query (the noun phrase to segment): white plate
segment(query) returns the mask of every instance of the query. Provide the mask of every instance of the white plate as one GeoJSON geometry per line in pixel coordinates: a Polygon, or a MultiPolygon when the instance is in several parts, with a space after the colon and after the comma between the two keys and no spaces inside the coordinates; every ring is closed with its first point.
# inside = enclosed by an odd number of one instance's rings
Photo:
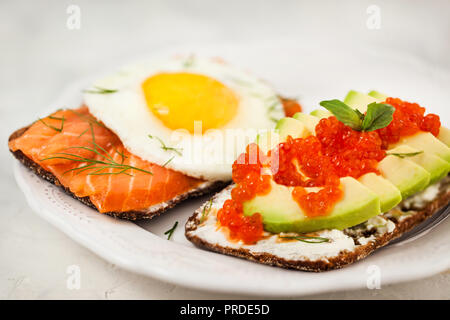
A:
{"type": "MultiPolygon", "coordinates": [[[[443,222],[430,232],[424,233],[419,237],[380,250],[366,259],[341,270],[317,274],[287,270],[262,265],[198,249],[189,243],[184,236],[184,224],[193,211],[207,198],[189,200],[152,221],[137,224],[118,220],[100,214],[63,193],[60,189],[37,177],[17,162],[14,167],[15,176],[31,207],[42,217],[72,238],[105,259],[125,269],[180,285],[212,291],[269,296],[296,296],[331,291],[364,288],[374,269],[380,271],[381,285],[426,277],[450,269],[450,218],[443,222]],[[175,221],[180,221],[171,241],[167,241],[162,233],[172,227],[175,221]],[[380,269],[369,268],[374,265],[380,269]]],[[[349,89],[368,91],[374,89],[420,102],[429,110],[440,114],[442,119],[448,119],[448,110],[450,75],[409,54],[403,54],[365,47],[354,48],[350,51],[340,51],[335,47],[326,49],[323,44],[303,46],[290,43],[273,43],[268,44],[192,46],[175,48],[157,54],[165,56],[176,53],[195,53],[204,56],[221,56],[231,63],[244,67],[263,79],[269,80],[280,93],[290,96],[298,96],[308,112],[316,107],[321,99],[342,98],[349,89]]],[[[44,113],[60,107],[77,107],[80,102],[81,90],[88,86],[91,78],[74,83],[44,113]]]]}

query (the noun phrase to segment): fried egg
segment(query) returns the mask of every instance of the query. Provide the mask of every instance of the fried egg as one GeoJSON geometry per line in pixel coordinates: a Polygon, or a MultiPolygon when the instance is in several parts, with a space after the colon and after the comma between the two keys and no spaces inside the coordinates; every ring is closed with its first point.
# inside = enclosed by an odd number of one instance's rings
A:
{"type": "Polygon", "coordinates": [[[110,75],[93,83],[91,88],[85,91],[84,100],[92,114],[118,135],[125,147],[132,153],[148,161],[183,173],[190,176],[207,180],[231,180],[231,166],[236,157],[245,150],[245,146],[254,139],[259,131],[273,128],[277,120],[283,116],[283,107],[275,91],[262,81],[251,75],[216,59],[207,59],[190,56],[186,57],[181,56],[161,61],[144,61],[125,67],[110,75]]]}

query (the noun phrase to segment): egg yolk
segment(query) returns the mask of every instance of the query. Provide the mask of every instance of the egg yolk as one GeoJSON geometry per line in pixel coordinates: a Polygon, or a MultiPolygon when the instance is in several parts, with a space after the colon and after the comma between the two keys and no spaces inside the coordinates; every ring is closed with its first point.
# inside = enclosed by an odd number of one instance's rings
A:
{"type": "Polygon", "coordinates": [[[202,133],[209,129],[218,128],[229,122],[236,114],[238,107],[238,98],[232,90],[220,82],[207,76],[198,74],[182,72],[180,73],[163,73],[157,74],[146,79],[142,85],[146,100],[148,106],[155,116],[163,122],[165,126],[171,129],[187,129],[189,132],[194,133],[194,121],[201,121],[202,127],[202,133]]]}

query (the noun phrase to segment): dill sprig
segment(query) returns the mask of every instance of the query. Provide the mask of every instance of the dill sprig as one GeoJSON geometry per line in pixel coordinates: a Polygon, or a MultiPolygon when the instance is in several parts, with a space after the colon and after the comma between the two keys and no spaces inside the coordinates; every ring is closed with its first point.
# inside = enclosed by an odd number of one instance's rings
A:
{"type": "Polygon", "coordinates": [[[115,151],[117,151],[115,152],[121,156],[121,164],[123,164],[126,158],[128,158],[123,152],[123,151],[121,152],[116,149],[115,151]]]}
{"type": "Polygon", "coordinates": [[[92,116],[86,115],[78,112],[72,109],[67,110],[73,113],[80,118],[88,122],[89,123],[97,125],[101,127],[107,128],[106,127],[106,126],[97,120],[92,116]]]}
{"type": "Polygon", "coordinates": [[[134,170],[153,175],[153,173],[149,171],[129,165],[123,164],[124,157],[121,163],[116,162],[106,150],[100,146],[95,141],[91,141],[94,147],[92,148],[84,146],[75,146],[66,148],[62,150],[77,149],[86,150],[94,153],[99,156],[99,159],[84,157],[73,153],[63,152],[54,153],[52,156],[40,160],[43,161],[54,159],[67,160],[88,164],[67,170],[63,174],[74,171],[77,174],[92,170],[87,175],[115,175],[122,174],[131,175],[126,171],[134,170]],[[104,172],[110,169],[115,169],[120,170],[113,172],[104,172]]]}
{"type": "Polygon", "coordinates": [[[180,148],[168,147],[164,142],[163,140],[156,136],[152,136],[150,133],[148,136],[151,139],[155,139],[159,141],[161,145],[161,149],[162,149],[165,151],[172,151],[176,153],[180,156],[182,156],[182,150],[184,149],[180,148]]]}
{"type": "Polygon", "coordinates": [[[183,63],[183,67],[185,68],[189,68],[193,66],[195,61],[195,55],[191,54],[183,63]]]}
{"type": "Polygon", "coordinates": [[[284,236],[279,238],[284,239],[295,240],[307,243],[314,243],[312,244],[319,243],[330,242],[330,239],[322,237],[307,236],[303,235],[300,235],[296,236],[284,236]]]}
{"type": "Polygon", "coordinates": [[[176,221],[172,228],[168,230],[163,234],[168,236],[167,239],[168,240],[170,240],[174,232],[178,225],[178,221],[176,221]]]}
{"type": "MultiPolygon", "coordinates": [[[[105,127],[102,123],[98,122],[95,118],[77,112],[73,110],[68,110],[70,111],[82,119],[88,122],[90,128],[86,128],[78,137],[79,138],[90,130],[92,141],[88,142],[92,144],[92,147],[82,146],[74,146],[63,149],[63,151],[73,149],[79,149],[89,151],[95,154],[94,158],[89,158],[68,152],[62,152],[54,153],[50,156],[39,161],[44,161],[54,159],[67,160],[86,164],[67,170],[63,174],[74,171],[77,174],[88,171],[88,175],[112,175],[125,174],[131,176],[133,176],[126,171],[134,170],[153,175],[153,173],[149,171],[129,165],[123,164],[127,156],[115,148],[115,152],[121,156],[121,163],[116,162],[106,150],[95,142],[94,125],[105,127]],[[111,169],[116,170],[112,172],[106,172],[111,169]]],[[[61,120],[62,124],[61,128],[51,128],[61,132],[62,130],[65,119],[64,117],[59,118],[59,117],[50,116],[49,119],[61,120]]]]}
{"type": "Polygon", "coordinates": [[[280,119],[270,116],[269,118],[272,122],[277,123],[278,123],[278,122],[280,119]]]}
{"type": "Polygon", "coordinates": [[[276,109],[279,104],[278,102],[275,102],[270,105],[269,106],[267,112],[270,113],[278,110],[276,110],[276,109]]]}
{"type": "Polygon", "coordinates": [[[276,123],[281,119],[272,116],[272,113],[278,111],[277,109],[280,105],[279,99],[275,96],[273,96],[266,99],[266,103],[268,103],[267,114],[269,116],[270,120],[276,123]]]}
{"type": "Polygon", "coordinates": [[[248,81],[244,80],[234,77],[230,76],[229,79],[235,83],[242,86],[248,87],[252,87],[254,86],[253,83],[252,83],[248,81]]]}
{"type": "Polygon", "coordinates": [[[79,138],[80,138],[90,129],[88,128],[84,130],[78,137],[79,138]]]}
{"type": "Polygon", "coordinates": [[[93,86],[94,89],[87,89],[82,92],[94,94],[109,94],[114,93],[118,91],[118,89],[109,89],[97,86],[93,86]]]}
{"type": "Polygon", "coordinates": [[[417,151],[419,152],[403,153],[386,153],[386,155],[390,155],[398,157],[402,159],[410,157],[413,157],[423,153],[423,151],[417,151]]]}
{"type": "Polygon", "coordinates": [[[200,219],[200,223],[203,223],[210,212],[212,207],[212,199],[210,199],[208,203],[204,206],[202,211],[202,215],[200,219]]]}
{"type": "Polygon", "coordinates": [[[83,114],[71,109],[69,111],[71,112],[81,119],[85,120],[89,125],[89,128],[88,128],[79,134],[78,138],[81,138],[86,132],[90,130],[93,141],[95,141],[95,137],[93,131],[93,125],[96,125],[100,127],[106,128],[106,126],[100,122],[96,120],[93,116],[83,114]]]}
{"type": "Polygon", "coordinates": [[[162,166],[163,167],[164,167],[172,161],[175,157],[176,156],[173,156],[165,162],[162,166]]]}
{"type": "Polygon", "coordinates": [[[50,116],[47,118],[54,120],[59,120],[61,121],[61,125],[59,128],[54,126],[47,123],[41,118],[37,119],[46,126],[58,132],[62,132],[64,127],[65,120],[66,120],[64,116],[60,117],[50,116]]]}

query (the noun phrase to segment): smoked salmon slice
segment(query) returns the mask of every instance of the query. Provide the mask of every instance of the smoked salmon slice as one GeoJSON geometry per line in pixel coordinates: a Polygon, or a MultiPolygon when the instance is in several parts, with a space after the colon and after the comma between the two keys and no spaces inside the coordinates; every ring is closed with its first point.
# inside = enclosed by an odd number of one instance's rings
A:
{"type": "Polygon", "coordinates": [[[40,119],[30,126],[20,137],[9,141],[9,147],[13,152],[20,150],[30,159],[55,176],[63,186],[67,188],[78,197],[88,197],[100,213],[136,211],[144,210],[154,205],[169,201],[196,188],[206,181],[187,176],[179,172],[146,161],[127,151],[118,137],[90,114],[87,107],[72,110],[60,110],[45,118],[40,119]]]}

